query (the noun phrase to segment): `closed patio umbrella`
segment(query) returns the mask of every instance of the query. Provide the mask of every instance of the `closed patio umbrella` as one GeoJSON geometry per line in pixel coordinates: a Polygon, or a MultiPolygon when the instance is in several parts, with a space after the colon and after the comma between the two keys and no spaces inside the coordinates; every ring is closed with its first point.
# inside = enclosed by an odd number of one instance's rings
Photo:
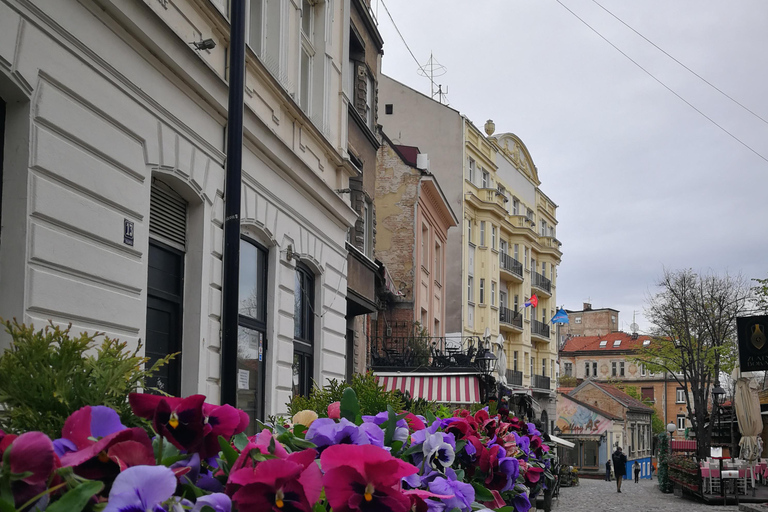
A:
{"type": "MultiPolygon", "coordinates": [[[[760,436],[763,427],[758,394],[756,389],[752,388],[750,379],[741,377],[736,383],[734,401],[734,405],[739,427],[742,437],[739,443],[741,450],[741,457],[749,461],[749,465],[753,466],[755,461],[759,458],[762,452],[762,440],[760,436]]],[[[752,482],[754,490],[754,475],[752,475],[752,482]]]]}
{"type": "Polygon", "coordinates": [[[493,342],[494,348],[498,349],[497,358],[497,362],[495,370],[497,376],[496,378],[499,383],[506,386],[507,382],[506,376],[507,364],[506,357],[503,345],[504,341],[503,337],[500,333],[493,342]]]}

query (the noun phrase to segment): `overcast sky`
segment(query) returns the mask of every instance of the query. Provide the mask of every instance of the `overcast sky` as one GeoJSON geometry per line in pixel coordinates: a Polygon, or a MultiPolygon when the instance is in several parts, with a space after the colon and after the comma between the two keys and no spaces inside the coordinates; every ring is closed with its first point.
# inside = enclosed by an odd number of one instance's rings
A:
{"type": "Polygon", "coordinates": [[[525,142],[538,169],[542,189],[558,206],[557,238],[563,243],[557,286],[557,303],[569,309],[581,309],[583,301],[620,310],[621,327],[628,331],[635,310],[642,331],[649,328],[641,314],[664,268],[740,273],[749,278],[768,276],[768,124],[722,95],[625,26],[619,19],[759,116],[768,121],[768,1],[656,0],[629,1],[601,0],[509,0],[372,0],[384,41],[383,73],[430,95],[430,81],[422,77],[384,9],[385,3],[404,39],[422,65],[432,52],[448,73],[434,80],[448,90],[447,102],[481,128],[487,119],[494,119],[497,132],[513,132],[525,142]],[[667,86],[759,154],[761,158],[682,101],[569,12],[563,4],[667,86]]]}

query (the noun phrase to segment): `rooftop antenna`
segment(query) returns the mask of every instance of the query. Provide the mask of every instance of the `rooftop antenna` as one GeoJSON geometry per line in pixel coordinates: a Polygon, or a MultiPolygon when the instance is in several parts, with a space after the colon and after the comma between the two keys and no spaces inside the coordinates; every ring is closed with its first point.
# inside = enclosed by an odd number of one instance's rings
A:
{"type": "Polygon", "coordinates": [[[447,87],[444,92],[441,85],[438,85],[438,89],[436,92],[435,88],[436,84],[434,80],[437,77],[444,76],[447,72],[447,68],[441,64],[436,60],[431,51],[430,57],[426,64],[420,67],[417,71],[419,75],[430,79],[431,96],[434,100],[435,95],[439,95],[438,101],[443,104],[443,98],[447,93],[447,87]]]}
{"type": "Polygon", "coordinates": [[[639,327],[637,323],[635,322],[636,316],[636,311],[633,311],[633,321],[630,327],[632,334],[637,334],[639,327]]]}

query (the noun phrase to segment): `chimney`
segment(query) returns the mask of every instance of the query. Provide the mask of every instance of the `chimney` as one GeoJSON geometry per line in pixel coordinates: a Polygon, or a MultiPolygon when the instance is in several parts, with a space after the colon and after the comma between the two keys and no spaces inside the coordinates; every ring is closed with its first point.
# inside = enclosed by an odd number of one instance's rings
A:
{"type": "Polygon", "coordinates": [[[589,303],[585,303],[587,302],[583,303],[583,311],[588,311],[592,310],[592,305],[589,303]]]}

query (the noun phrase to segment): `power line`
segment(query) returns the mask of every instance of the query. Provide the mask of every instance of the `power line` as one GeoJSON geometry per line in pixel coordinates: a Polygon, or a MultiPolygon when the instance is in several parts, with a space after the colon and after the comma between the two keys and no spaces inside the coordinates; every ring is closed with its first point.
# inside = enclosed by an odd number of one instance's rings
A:
{"type": "Polygon", "coordinates": [[[681,66],[701,80],[721,94],[760,120],[764,123],[768,124],[768,121],[726,93],[690,68],[632,27],[612,12],[595,0],[591,0],[598,6],[632,31],[681,66]]]}
{"type": "Polygon", "coordinates": [[[690,107],[736,141],[768,163],[768,159],[758,152],[703,112],[663,82],[640,64],[619,48],[583,19],[559,0],[554,0],[596,34],[639,68],[649,76],[690,107]]]}
{"type": "Polygon", "coordinates": [[[384,8],[395,29],[406,48],[416,63],[419,68],[430,81],[433,86],[437,85],[432,78],[427,72],[424,67],[419,62],[411,50],[406,41],[395,22],[384,0],[381,0],[381,4],[384,8]]]}

